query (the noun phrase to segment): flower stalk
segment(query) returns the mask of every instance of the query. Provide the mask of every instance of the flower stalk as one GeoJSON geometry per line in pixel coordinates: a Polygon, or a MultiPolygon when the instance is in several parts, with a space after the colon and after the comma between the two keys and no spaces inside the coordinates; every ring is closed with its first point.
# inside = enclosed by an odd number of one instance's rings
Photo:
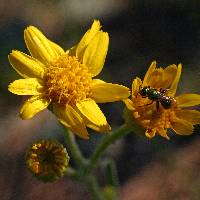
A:
{"type": "MultiPolygon", "coordinates": [[[[94,171],[94,170],[97,166],[102,155],[110,145],[116,141],[130,132],[130,127],[125,124],[121,126],[121,127],[111,134],[104,137],[89,160],[86,160],[83,156],[75,140],[74,135],[69,130],[65,128],[65,140],[67,144],[67,148],[77,167],[79,168],[78,171],[71,169],[70,168],[69,172],[65,174],[70,176],[73,177],[77,180],[86,184],[89,191],[95,200],[104,200],[105,198],[101,193],[100,188],[99,188],[97,179],[93,176],[92,175],[94,171]]],[[[113,162],[108,162],[109,166],[108,166],[111,177],[110,177],[112,181],[112,186],[116,188],[118,184],[117,185],[117,180],[115,180],[116,176],[116,171],[115,167],[113,172],[113,162]]]]}
{"type": "Polygon", "coordinates": [[[94,200],[105,200],[105,199],[102,194],[98,184],[97,185],[97,181],[95,177],[90,175],[90,176],[87,177],[85,181],[86,184],[88,189],[94,200]]]}
{"type": "Polygon", "coordinates": [[[64,127],[65,131],[64,135],[66,144],[67,144],[67,148],[70,153],[70,155],[73,159],[74,163],[75,161],[76,166],[80,168],[84,166],[85,166],[86,162],[87,162],[85,158],[83,156],[75,140],[74,134],[70,131],[64,127]]]}
{"type": "Polygon", "coordinates": [[[85,183],[88,189],[94,200],[104,200],[104,198],[101,194],[100,188],[99,188],[97,180],[94,176],[91,176],[92,172],[92,170],[90,174],[85,174],[83,170],[82,172],[82,169],[86,169],[87,165],[87,161],[83,156],[75,140],[74,134],[69,131],[69,130],[65,128],[65,140],[67,144],[68,149],[72,158],[76,165],[79,169],[80,170],[76,171],[75,170],[71,168],[67,171],[66,172],[66,176],[69,176],[76,179],[78,181],[85,183]]]}
{"type": "Polygon", "coordinates": [[[113,143],[117,140],[124,136],[130,132],[130,127],[127,125],[125,124],[111,134],[108,135],[104,137],[100,143],[97,147],[90,159],[89,162],[87,169],[87,173],[89,174],[90,173],[94,170],[98,163],[101,156],[106,150],[109,146],[109,145],[113,143]]]}

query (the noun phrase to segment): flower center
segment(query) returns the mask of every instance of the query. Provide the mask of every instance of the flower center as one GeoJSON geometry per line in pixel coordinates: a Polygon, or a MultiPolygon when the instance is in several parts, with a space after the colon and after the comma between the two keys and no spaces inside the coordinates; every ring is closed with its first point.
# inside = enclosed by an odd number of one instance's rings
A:
{"type": "Polygon", "coordinates": [[[137,105],[135,110],[133,112],[133,117],[146,129],[150,131],[154,129],[155,130],[159,132],[160,131],[164,129],[167,129],[171,127],[171,121],[176,118],[175,111],[177,109],[176,105],[175,105],[168,109],[163,108],[162,105],[159,104],[159,106],[158,111],[156,107],[156,102],[151,103],[153,104],[147,105],[149,104],[149,100],[142,99],[138,98],[134,100],[137,101],[137,105]]]}
{"type": "Polygon", "coordinates": [[[65,54],[56,60],[56,61],[51,63],[47,70],[46,76],[46,80],[47,92],[49,96],[52,101],[61,104],[68,104],[73,105],[77,102],[86,98],[91,94],[91,89],[92,77],[90,73],[88,72],[88,68],[80,62],[79,61],[75,56],[70,56],[65,54]]]}

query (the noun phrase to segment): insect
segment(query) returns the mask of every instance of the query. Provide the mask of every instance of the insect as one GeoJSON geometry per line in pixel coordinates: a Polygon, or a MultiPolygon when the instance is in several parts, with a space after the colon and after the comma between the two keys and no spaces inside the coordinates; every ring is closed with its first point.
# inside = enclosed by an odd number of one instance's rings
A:
{"type": "Polygon", "coordinates": [[[159,107],[159,103],[160,104],[164,107],[163,108],[167,109],[171,108],[172,104],[176,101],[175,100],[174,98],[167,95],[166,96],[167,91],[166,89],[160,88],[160,90],[154,89],[156,88],[151,88],[150,86],[146,86],[144,87],[140,87],[139,93],[142,97],[143,98],[147,98],[147,96],[149,100],[152,100],[152,102],[146,105],[150,105],[154,102],[156,102],[156,107],[158,111],[159,107]]]}

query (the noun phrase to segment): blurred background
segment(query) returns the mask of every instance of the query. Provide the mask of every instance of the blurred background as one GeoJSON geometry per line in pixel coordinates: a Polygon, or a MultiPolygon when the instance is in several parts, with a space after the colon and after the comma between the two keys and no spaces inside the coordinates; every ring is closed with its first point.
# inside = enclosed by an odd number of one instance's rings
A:
{"type": "MultiPolygon", "coordinates": [[[[7,56],[13,48],[28,53],[23,40],[23,30],[29,25],[36,26],[51,39],[66,49],[77,43],[85,32],[90,26],[94,19],[99,19],[103,26],[103,30],[108,32],[110,37],[110,44],[105,66],[99,77],[106,81],[120,83],[130,87],[133,78],[137,76],[143,77],[151,62],[156,60],[160,66],[183,63],[183,72],[179,86],[178,94],[190,92],[200,93],[200,2],[195,0],[151,0],[103,0],[99,1],[88,0],[0,0],[0,136],[0,200],[30,200],[34,199],[51,200],[57,199],[78,200],[90,198],[84,186],[73,182],[66,177],[54,183],[42,183],[33,178],[25,167],[24,156],[29,145],[39,139],[54,137],[64,144],[63,133],[54,116],[46,110],[42,112],[31,120],[22,121],[18,116],[19,109],[24,99],[20,96],[13,95],[7,91],[8,84],[14,80],[20,78],[8,63],[7,56]]],[[[183,200],[200,200],[200,132],[197,125],[193,136],[181,137],[170,132],[171,140],[168,141],[158,136],[150,140],[144,137],[133,134],[133,133],[112,145],[105,155],[114,157],[119,174],[120,186],[120,199],[125,200],[166,200],[170,199],[183,200]]],[[[123,123],[122,114],[124,105],[120,103],[112,103],[101,106],[114,130],[123,123]]],[[[91,138],[87,141],[77,140],[85,156],[89,156],[102,136],[91,131],[91,138]]]]}

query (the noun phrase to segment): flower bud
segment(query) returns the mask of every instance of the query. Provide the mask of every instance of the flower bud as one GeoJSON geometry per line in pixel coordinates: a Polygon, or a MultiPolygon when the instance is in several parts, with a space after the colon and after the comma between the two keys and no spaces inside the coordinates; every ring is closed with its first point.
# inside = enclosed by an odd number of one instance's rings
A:
{"type": "Polygon", "coordinates": [[[26,163],[27,167],[35,177],[45,182],[57,180],[63,176],[67,168],[69,161],[69,157],[65,147],[56,140],[48,139],[44,139],[46,140],[41,140],[37,142],[32,144],[26,155],[26,163]]]}

